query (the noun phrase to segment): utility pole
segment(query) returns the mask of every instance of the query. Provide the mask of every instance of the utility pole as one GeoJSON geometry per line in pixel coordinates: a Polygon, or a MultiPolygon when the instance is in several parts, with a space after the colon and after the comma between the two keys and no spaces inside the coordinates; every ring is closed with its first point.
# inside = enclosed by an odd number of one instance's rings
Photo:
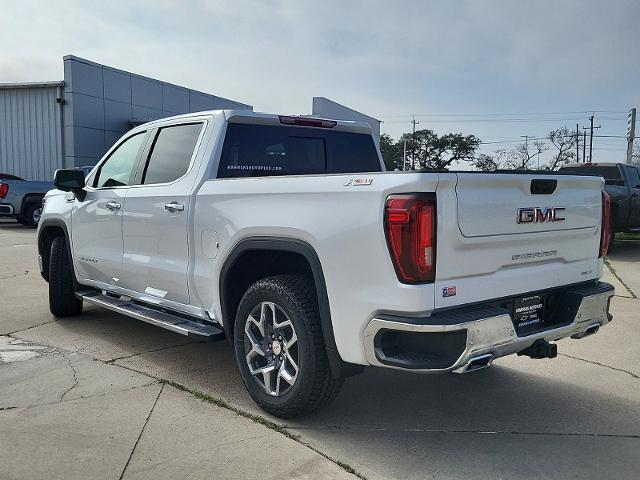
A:
{"type": "Polygon", "coordinates": [[[590,115],[590,124],[589,131],[590,129],[589,150],[589,163],[593,163],[592,159],[593,139],[593,130],[596,129],[601,128],[601,126],[594,127],[594,115],[590,115]]]}
{"type": "Polygon", "coordinates": [[[627,151],[627,157],[626,162],[631,164],[632,160],[633,150],[633,145],[635,137],[636,110],[636,108],[632,108],[629,112],[628,116],[627,137],[628,144],[627,151]]]}
{"type": "Polygon", "coordinates": [[[580,163],[579,148],[579,124],[576,124],[576,159],[577,163],[580,163]]]}
{"type": "Polygon", "coordinates": [[[406,171],[407,169],[407,142],[405,138],[404,142],[403,153],[403,171],[406,171]]]}
{"type": "Polygon", "coordinates": [[[416,125],[420,123],[415,120],[415,116],[414,115],[411,122],[412,124],[412,170],[415,170],[415,145],[416,147],[415,139],[416,125]]]}
{"type": "Polygon", "coordinates": [[[586,152],[586,128],[583,127],[583,163],[587,163],[586,152]]]}

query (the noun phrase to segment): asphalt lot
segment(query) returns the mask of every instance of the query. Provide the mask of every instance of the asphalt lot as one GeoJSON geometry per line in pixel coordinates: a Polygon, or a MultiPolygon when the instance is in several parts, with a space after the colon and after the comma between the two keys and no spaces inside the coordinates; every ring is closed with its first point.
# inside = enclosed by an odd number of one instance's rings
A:
{"type": "Polygon", "coordinates": [[[467,375],[420,376],[370,368],[363,375],[349,379],[335,404],[309,418],[287,422],[270,418],[255,406],[243,388],[227,342],[200,343],[88,305],[83,316],[55,322],[48,311],[46,283],[40,277],[36,264],[35,231],[0,219],[0,373],[0,478],[347,478],[350,467],[366,478],[509,478],[536,478],[617,479],[636,478],[640,454],[640,299],[640,242],[618,242],[610,257],[606,279],[616,284],[617,294],[612,305],[615,321],[595,335],[582,340],[559,341],[559,357],[551,361],[512,357],[497,360],[492,368],[467,375]]]}

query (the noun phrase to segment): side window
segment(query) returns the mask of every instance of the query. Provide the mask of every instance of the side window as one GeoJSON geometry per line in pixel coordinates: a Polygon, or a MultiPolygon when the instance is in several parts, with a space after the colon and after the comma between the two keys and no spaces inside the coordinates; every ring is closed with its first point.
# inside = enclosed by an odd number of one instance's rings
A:
{"type": "Polygon", "coordinates": [[[171,182],[183,176],[187,172],[203,123],[171,126],[160,128],[156,136],[142,180],[142,184],[154,184],[171,182]]]}
{"type": "Polygon", "coordinates": [[[637,168],[633,166],[628,166],[626,167],[629,178],[629,186],[632,188],[636,188],[636,189],[640,188],[640,175],[637,168]]]}
{"type": "Polygon", "coordinates": [[[132,175],[141,146],[147,132],[141,132],[124,141],[109,157],[102,165],[97,173],[93,182],[93,186],[97,188],[104,188],[131,185],[132,175]]]}

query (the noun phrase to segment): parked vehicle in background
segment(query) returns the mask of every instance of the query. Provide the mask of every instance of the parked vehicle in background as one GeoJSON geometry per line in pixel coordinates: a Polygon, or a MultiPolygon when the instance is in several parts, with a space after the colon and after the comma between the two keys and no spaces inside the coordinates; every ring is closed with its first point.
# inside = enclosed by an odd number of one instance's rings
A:
{"type": "Polygon", "coordinates": [[[615,232],[635,232],[640,231],[640,167],[624,163],[576,163],[562,166],[560,172],[584,175],[602,176],[605,181],[605,191],[611,196],[611,241],[615,232]]]}
{"type": "Polygon", "coordinates": [[[557,339],[591,336],[612,319],[608,306],[615,289],[600,280],[608,235],[608,201],[601,178],[536,172],[483,173],[471,172],[386,172],[368,124],[307,117],[278,116],[247,111],[211,111],[163,119],[136,127],[117,142],[86,178],[77,170],[56,171],[56,190],[47,193],[37,239],[42,276],[49,284],[50,311],[57,317],[78,315],[85,301],[184,335],[210,339],[227,338],[233,347],[242,379],[254,401],[271,414],[283,417],[303,415],[324,406],[338,394],[344,378],[369,365],[423,373],[467,372],[489,367],[495,358],[515,353],[535,358],[554,358],[557,339]]]}
{"type": "MultiPolygon", "coordinates": [[[[3,180],[23,180],[19,177],[14,175],[3,173],[0,172],[0,182],[3,180]]],[[[5,217],[12,216],[7,213],[1,208],[0,209],[0,217],[5,217]]],[[[1,193],[2,188],[0,186],[0,195],[1,193]]]]}
{"type": "Polygon", "coordinates": [[[5,180],[23,180],[23,179],[17,176],[9,174],[4,173],[0,173],[0,181],[5,180]]]}
{"type": "Polygon", "coordinates": [[[12,178],[0,178],[0,215],[6,217],[12,217],[25,226],[36,227],[40,220],[42,209],[42,200],[46,192],[54,188],[53,182],[27,181],[11,175],[5,175],[12,178]]]}

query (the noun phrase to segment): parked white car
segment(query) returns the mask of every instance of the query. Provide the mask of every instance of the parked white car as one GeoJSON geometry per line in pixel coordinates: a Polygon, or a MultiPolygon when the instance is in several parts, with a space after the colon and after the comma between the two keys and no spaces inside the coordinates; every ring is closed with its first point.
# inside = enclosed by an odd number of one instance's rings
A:
{"type": "Polygon", "coordinates": [[[242,378],[253,399],[269,413],[283,417],[301,416],[320,407],[335,398],[344,378],[370,365],[422,372],[466,372],[489,366],[495,358],[515,353],[546,359],[556,355],[555,340],[592,334],[612,319],[608,310],[614,287],[600,281],[609,222],[602,178],[538,173],[454,173],[386,172],[368,125],[354,122],[262,114],[245,111],[212,111],[163,119],[134,128],[115,144],[87,177],[79,170],[61,170],[56,173],[56,190],[47,193],[37,237],[43,276],[49,283],[51,313],[58,318],[79,314],[85,301],[182,334],[214,339],[225,336],[233,345],[242,378]]]}

